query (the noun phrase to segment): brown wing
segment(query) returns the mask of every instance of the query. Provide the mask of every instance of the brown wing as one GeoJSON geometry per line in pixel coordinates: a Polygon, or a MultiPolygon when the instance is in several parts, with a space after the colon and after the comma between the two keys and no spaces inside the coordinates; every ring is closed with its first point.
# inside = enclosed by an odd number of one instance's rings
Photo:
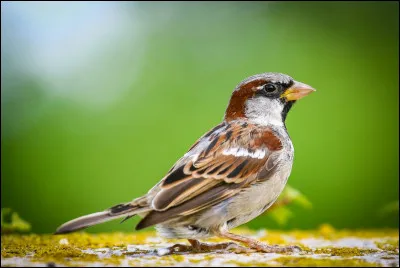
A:
{"type": "Polygon", "coordinates": [[[153,199],[152,204],[153,211],[148,214],[138,225],[135,229],[141,229],[164,221],[178,215],[189,215],[226,199],[234,195],[247,185],[257,180],[257,175],[261,173],[265,174],[276,165],[275,160],[282,146],[279,139],[270,128],[257,126],[241,121],[222,123],[204,135],[174,167],[160,183],[160,190],[153,199]]]}

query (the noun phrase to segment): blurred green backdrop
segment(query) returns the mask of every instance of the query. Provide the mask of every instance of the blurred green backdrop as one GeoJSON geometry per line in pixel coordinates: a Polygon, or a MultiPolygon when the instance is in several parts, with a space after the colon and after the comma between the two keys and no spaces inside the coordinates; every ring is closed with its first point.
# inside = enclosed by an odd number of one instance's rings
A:
{"type": "MultiPolygon", "coordinates": [[[[101,210],[143,194],[157,182],[198,137],[221,121],[232,90],[243,78],[257,73],[273,71],[286,73],[316,88],[317,92],[299,102],[288,116],[287,126],[295,147],[295,160],[289,184],[304,193],[313,204],[313,210],[295,209],[295,216],[285,228],[314,228],[324,222],[340,228],[398,227],[398,215],[380,215],[379,210],[388,203],[398,200],[398,136],[399,6],[398,2],[249,2],[181,3],[110,2],[54,3],[1,2],[1,206],[13,208],[32,224],[34,232],[53,232],[58,225],[77,216],[101,210]]],[[[132,230],[136,219],[120,226],[117,221],[94,227],[88,231],[132,230]]],[[[259,217],[247,225],[254,228],[276,227],[269,217],[259,217]]]]}

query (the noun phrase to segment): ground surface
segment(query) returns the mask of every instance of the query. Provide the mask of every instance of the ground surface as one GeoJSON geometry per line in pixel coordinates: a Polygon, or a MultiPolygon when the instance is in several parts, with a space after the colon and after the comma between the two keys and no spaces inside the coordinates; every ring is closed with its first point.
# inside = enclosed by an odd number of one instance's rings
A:
{"type": "MultiPolygon", "coordinates": [[[[303,250],[296,253],[279,254],[271,253],[254,253],[238,254],[226,251],[199,253],[180,252],[169,254],[167,248],[176,243],[186,244],[185,240],[165,240],[160,238],[153,232],[122,234],[124,233],[98,234],[77,233],[66,235],[2,235],[1,244],[1,266],[8,266],[167,266],[337,266],[399,266],[399,251],[398,230],[338,231],[327,225],[323,225],[319,230],[311,231],[291,231],[287,232],[275,231],[252,231],[244,229],[239,229],[234,232],[247,235],[269,244],[288,245],[297,245],[303,250]]],[[[210,239],[204,242],[214,243],[224,241],[217,239],[210,239]]]]}

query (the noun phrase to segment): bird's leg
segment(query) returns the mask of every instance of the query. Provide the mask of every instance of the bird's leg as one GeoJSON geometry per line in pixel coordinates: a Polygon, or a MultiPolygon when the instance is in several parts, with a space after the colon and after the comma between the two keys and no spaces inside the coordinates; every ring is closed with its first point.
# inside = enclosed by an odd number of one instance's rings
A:
{"type": "Polygon", "coordinates": [[[255,250],[268,253],[283,253],[299,251],[301,250],[299,247],[295,246],[288,246],[284,247],[278,246],[277,245],[271,246],[250,238],[231,233],[226,230],[222,229],[220,231],[216,233],[217,236],[242,243],[255,250]]]}

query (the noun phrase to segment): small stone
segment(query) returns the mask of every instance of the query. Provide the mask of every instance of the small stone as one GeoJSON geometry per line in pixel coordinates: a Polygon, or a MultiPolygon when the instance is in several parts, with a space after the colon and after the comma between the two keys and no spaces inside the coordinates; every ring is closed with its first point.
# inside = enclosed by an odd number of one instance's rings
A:
{"type": "Polygon", "coordinates": [[[61,245],[68,245],[69,243],[68,239],[64,238],[60,240],[59,243],[61,245]]]}
{"type": "Polygon", "coordinates": [[[166,248],[160,248],[158,249],[157,250],[157,254],[158,256],[162,256],[166,255],[170,253],[170,249],[166,248]]]}

